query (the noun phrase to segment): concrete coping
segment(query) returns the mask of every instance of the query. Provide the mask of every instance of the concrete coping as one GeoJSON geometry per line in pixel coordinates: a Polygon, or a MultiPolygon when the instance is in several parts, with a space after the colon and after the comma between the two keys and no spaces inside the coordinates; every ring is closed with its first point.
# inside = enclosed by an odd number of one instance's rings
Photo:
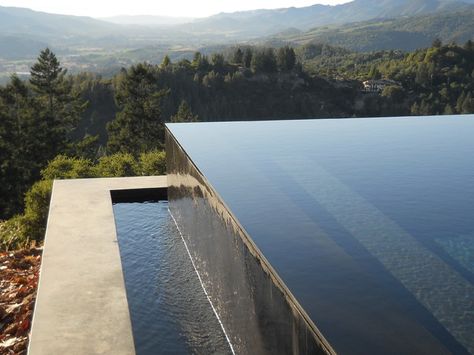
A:
{"type": "Polygon", "coordinates": [[[135,354],[134,343],[113,212],[111,191],[122,191],[116,195],[125,198],[130,195],[124,190],[167,188],[167,176],[146,177],[60,180],[54,181],[49,213],[37,296],[28,353],[32,355],[77,354],[135,354]]]}

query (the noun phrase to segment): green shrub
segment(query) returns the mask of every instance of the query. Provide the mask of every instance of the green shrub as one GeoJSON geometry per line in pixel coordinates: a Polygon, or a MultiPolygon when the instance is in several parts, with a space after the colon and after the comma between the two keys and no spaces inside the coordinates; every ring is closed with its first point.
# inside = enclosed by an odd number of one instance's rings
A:
{"type": "Polygon", "coordinates": [[[127,153],[117,153],[109,156],[105,156],[100,158],[98,163],[95,168],[95,172],[96,176],[105,177],[121,177],[134,176],[138,175],[139,167],[135,159],[131,154],[127,153]]]}
{"type": "Polygon", "coordinates": [[[46,180],[63,179],[84,178],[95,177],[95,171],[90,160],[86,159],[78,158],[71,158],[63,155],[59,155],[49,162],[48,166],[41,171],[42,177],[46,180]]]}
{"type": "Polygon", "coordinates": [[[28,246],[33,242],[41,242],[44,238],[49,208],[50,199],[52,187],[52,180],[43,180],[34,184],[25,195],[25,211],[23,215],[18,215],[6,221],[0,222],[0,250],[9,250],[23,248],[28,246]]]}
{"type": "Polygon", "coordinates": [[[42,180],[35,183],[25,195],[25,205],[24,220],[26,237],[30,240],[40,241],[43,240],[45,232],[48,214],[52,188],[52,180],[42,180]]]}
{"type": "Polygon", "coordinates": [[[0,221],[0,250],[9,250],[27,247],[34,242],[41,242],[44,238],[48,215],[53,179],[85,178],[90,177],[119,177],[143,175],[149,176],[166,174],[166,157],[165,152],[156,150],[146,153],[142,153],[137,160],[131,154],[120,153],[100,158],[95,167],[90,160],[81,158],[72,158],[62,155],[58,156],[50,162],[46,168],[42,170],[42,180],[35,183],[25,195],[24,201],[25,205],[24,214],[16,216],[6,221],[0,221]]]}
{"type": "Polygon", "coordinates": [[[18,215],[13,217],[8,220],[0,222],[0,250],[4,250],[6,251],[24,248],[29,246],[30,242],[27,231],[27,225],[25,222],[25,217],[22,215],[18,215]]]}
{"type": "Polygon", "coordinates": [[[157,151],[153,151],[146,153],[142,153],[139,158],[139,169],[140,175],[147,176],[162,175],[166,173],[166,155],[164,151],[160,151],[156,150],[157,151]]]}

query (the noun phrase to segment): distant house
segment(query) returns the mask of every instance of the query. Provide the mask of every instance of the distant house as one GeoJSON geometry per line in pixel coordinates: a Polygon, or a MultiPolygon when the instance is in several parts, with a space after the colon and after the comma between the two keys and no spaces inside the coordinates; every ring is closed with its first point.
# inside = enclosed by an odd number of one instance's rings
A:
{"type": "Polygon", "coordinates": [[[385,87],[390,86],[399,86],[401,85],[397,82],[392,80],[385,79],[382,79],[378,80],[368,80],[363,82],[363,91],[369,93],[381,93],[384,89],[385,87]]]}

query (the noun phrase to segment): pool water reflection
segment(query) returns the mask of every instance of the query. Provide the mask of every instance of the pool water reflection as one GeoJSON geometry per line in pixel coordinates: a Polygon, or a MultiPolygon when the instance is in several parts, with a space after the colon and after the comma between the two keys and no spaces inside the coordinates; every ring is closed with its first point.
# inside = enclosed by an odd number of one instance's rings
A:
{"type": "Polygon", "coordinates": [[[423,354],[474,354],[474,160],[474,115],[438,117],[219,123],[171,124],[167,127],[206,179],[226,204],[336,351],[343,354],[391,354],[412,353],[423,354]]]}
{"type": "Polygon", "coordinates": [[[167,201],[143,203],[120,203],[113,205],[128,300],[137,355],[160,354],[230,354],[231,352],[222,330],[205,295],[178,231],[169,213],[167,201]]]}

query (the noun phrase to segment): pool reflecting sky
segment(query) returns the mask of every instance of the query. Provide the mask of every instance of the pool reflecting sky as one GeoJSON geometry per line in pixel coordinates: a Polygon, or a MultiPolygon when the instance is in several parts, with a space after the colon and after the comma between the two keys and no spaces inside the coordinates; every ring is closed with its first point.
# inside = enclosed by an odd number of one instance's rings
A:
{"type": "Polygon", "coordinates": [[[457,353],[474,353],[474,116],[461,116],[249,122],[178,124],[167,126],[198,168],[221,197],[336,351],[344,354],[457,353]]]}

